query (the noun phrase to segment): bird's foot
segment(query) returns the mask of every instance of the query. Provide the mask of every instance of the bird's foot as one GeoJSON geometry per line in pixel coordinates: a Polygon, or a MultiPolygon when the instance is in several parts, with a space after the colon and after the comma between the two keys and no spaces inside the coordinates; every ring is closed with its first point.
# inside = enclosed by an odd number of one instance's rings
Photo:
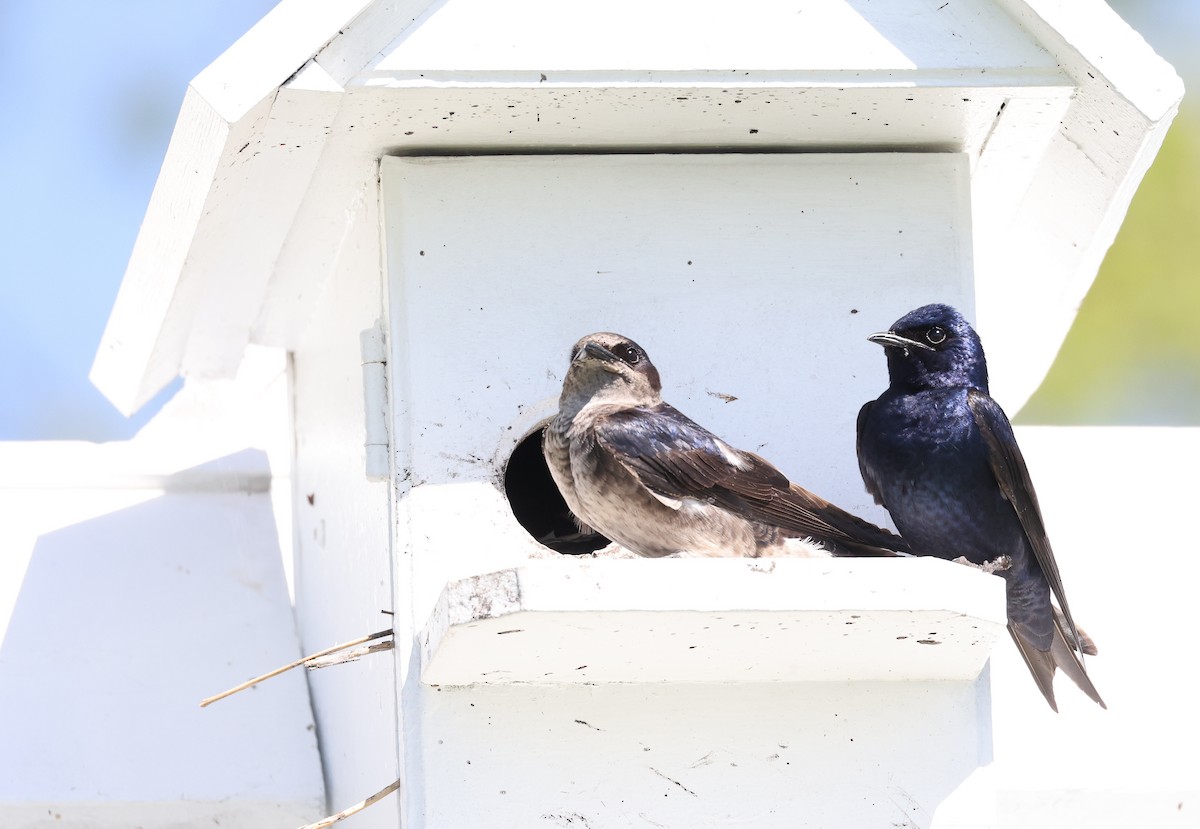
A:
{"type": "Polygon", "coordinates": [[[992,560],[979,564],[970,561],[965,556],[952,560],[956,563],[963,564],[980,570],[989,574],[995,574],[1009,569],[1012,565],[1011,557],[1004,555],[992,560]]]}

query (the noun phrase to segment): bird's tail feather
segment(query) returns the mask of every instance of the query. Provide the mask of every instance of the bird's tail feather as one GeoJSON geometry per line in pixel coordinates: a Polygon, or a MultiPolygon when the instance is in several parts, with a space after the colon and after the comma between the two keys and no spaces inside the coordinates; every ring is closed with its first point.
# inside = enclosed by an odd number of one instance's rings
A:
{"type": "Polygon", "coordinates": [[[862,543],[842,538],[828,538],[820,540],[835,557],[911,557],[911,554],[893,549],[889,546],[884,546],[868,543],[862,543]]]}
{"type": "MultiPolygon", "coordinates": [[[[1073,647],[1057,614],[1050,651],[1040,651],[1017,632],[1011,624],[1007,627],[1036,683],[1052,709],[1058,711],[1053,689],[1053,680],[1056,669],[1060,668],[1082,691],[1103,708],[1108,708],[1087,674],[1081,658],[1073,647]]],[[[1086,654],[1089,644],[1094,653],[1094,645],[1081,633],[1080,638],[1086,654]]]]}
{"type": "MultiPolygon", "coordinates": [[[[1074,649],[1086,655],[1091,656],[1097,655],[1098,650],[1093,639],[1082,629],[1075,625],[1076,637],[1068,637],[1068,641],[1074,649]]],[[[1057,606],[1052,605],[1055,616],[1056,625],[1067,634],[1072,627],[1067,622],[1065,615],[1057,606]]]]}
{"type": "MultiPolygon", "coordinates": [[[[801,530],[803,535],[821,544],[835,556],[846,557],[891,557],[912,555],[908,544],[901,536],[854,515],[794,483],[790,483],[789,492],[791,497],[787,503],[777,505],[777,509],[784,510],[784,516],[791,516],[796,530],[801,530]],[[795,514],[786,511],[791,506],[803,521],[797,520],[795,514]]],[[[778,526],[788,529],[787,522],[777,522],[778,526]]]]}

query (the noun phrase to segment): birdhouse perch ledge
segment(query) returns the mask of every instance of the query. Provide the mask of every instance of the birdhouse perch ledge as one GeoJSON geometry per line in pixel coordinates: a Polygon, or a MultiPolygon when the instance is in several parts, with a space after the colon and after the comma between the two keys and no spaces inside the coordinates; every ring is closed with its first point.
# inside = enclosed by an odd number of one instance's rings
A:
{"type": "Polygon", "coordinates": [[[972,569],[936,559],[719,559],[601,560],[546,560],[448,583],[420,637],[424,683],[455,686],[483,683],[822,682],[879,681],[972,681],[979,675],[1005,622],[1003,581],[972,569]]]}

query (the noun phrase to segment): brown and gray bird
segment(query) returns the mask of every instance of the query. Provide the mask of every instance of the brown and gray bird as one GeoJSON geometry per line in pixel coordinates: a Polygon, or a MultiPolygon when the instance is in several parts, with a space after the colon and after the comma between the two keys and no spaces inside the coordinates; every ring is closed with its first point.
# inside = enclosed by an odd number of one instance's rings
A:
{"type": "Polygon", "coordinates": [[[550,472],[576,519],[639,555],[653,557],[672,555],[750,557],[785,555],[889,556],[908,552],[902,538],[848,513],[800,487],[760,456],[734,448],[663,401],[659,374],[640,345],[619,334],[601,332],[582,338],[572,349],[557,413],[543,433],[543,449],[550,472]]]}

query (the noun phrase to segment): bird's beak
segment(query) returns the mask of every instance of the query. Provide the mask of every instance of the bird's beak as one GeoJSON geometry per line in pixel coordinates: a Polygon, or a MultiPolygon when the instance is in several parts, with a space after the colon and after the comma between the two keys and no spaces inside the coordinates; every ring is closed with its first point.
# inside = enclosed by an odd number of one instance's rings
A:
{"type": "Polygon", "coordinates": [[[924,343],[906,338],[899,335],[892,331],[874,333],[867,338],[869,341],[889,349],[889,347],[906,349],[913,348],[918,348],[926,350],[936,350],[924,343]]]}
{"type": "Polygon", "coordinates": [[[592,341],[588,341],[584,346],[580,348],[575,357],[576,362],[589,358],[598,360],[602,362],[612,362],[617,360],[616,356],[606,348],[592,341]]]}

